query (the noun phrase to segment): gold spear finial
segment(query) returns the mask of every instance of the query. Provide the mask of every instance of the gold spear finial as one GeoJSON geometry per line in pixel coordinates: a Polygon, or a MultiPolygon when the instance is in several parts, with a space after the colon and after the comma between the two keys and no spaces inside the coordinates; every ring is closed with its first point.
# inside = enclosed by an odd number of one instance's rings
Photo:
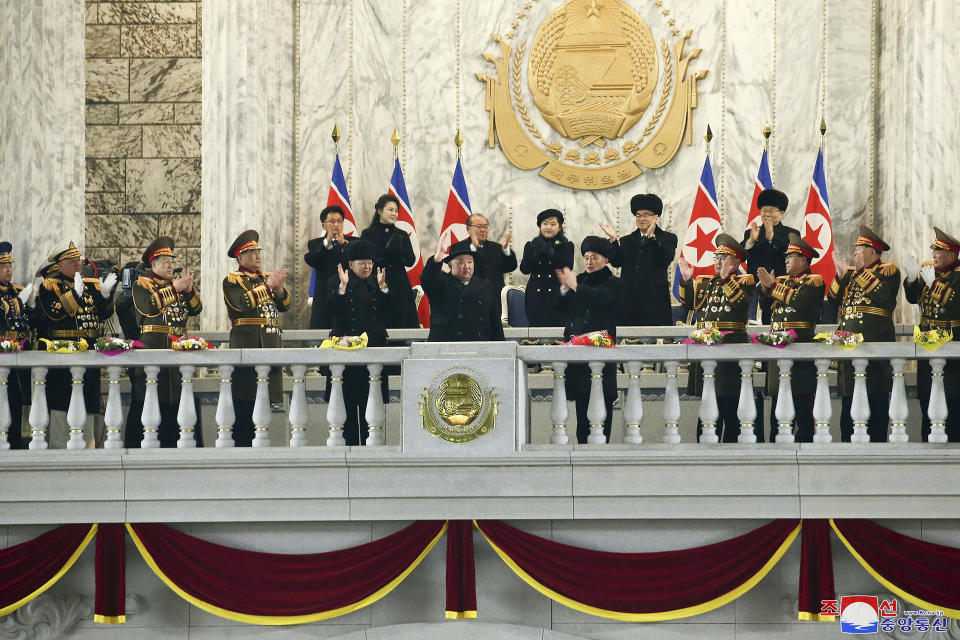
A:
{"type": "Polygon", "coordinates": [[[398,146],[401,140],[398,134],[398,130],[395,128],[391,137],[391,141],[394,147],[394,152],[395,158],[398,154],[398,146]]]}
{"type": "Polygon", "coordinates": [[[708,124],[704,138],[707,144],[706,150],[708,154],[710,150],[710,144],[713,138],[713,134],[709,124],[708,124]]]}
{"type": "Polygon", "coordinates": [[[820,128],[821,136],[824,137],[827,129],[824,116],[821,117],[820,128]]]}
{"type": "Polygon", "coordinates": [[[769,124],[770,123],[766,123],[762,131],[763,136],[765,140],[765,146],[769,146],[769,140],[772,134],[772,130],[769,124]]]}
{"type": "Polygon", "coordinates": [[[339,151],[338,150],[338,144],[341,137],[340,131],[338,125],[335,123],[331,136],[335,146],[335,152],[339,151]]]}
{"type": "Polygon", "coordinates": [[[456,134],[454,138],[454,142],[457,148],[457,157],[459,158],[461,154],[461,148],[463,144],[464,140],[460,130],[458,128],[456,134]]]}

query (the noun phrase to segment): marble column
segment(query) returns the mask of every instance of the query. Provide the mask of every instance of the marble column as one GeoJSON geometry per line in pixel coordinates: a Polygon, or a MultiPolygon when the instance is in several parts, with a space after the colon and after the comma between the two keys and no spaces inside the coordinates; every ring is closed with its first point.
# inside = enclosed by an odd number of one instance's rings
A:
{"type": "Polygon", "coordinates": [[[83,0],[4,0],[0,16],[0,164],[5,170],[0,185],[0,239],[13,241],[15,262],[14,282],[26,284],[56,243],[68,235],[82,244],[84,236],[84,188],[85,174],[84,151],[84,35],[85,5],[83,0]]]}
{"type": "MultiPolygon", "coordinates": [[[[294,246],[293,161],[294,31],[293,0],[255,1],[251,0],[204,0],[203,5],[203,67],[202,228],[202,290],[209,292],[200,326],[206,330],[224,330],[229,327],[220,293],[222,280],[227,271],[236,269],[236,263],[225,254],[236,235],[248,228],[259,229],[263,248],[263,269],[268,271],[283,267],[291,269],[289,283],[292,288],[294,261],[300,259],[294,246]]],[[[316,65],[315,70],[321,74],[326,65],[316,65]]]]}

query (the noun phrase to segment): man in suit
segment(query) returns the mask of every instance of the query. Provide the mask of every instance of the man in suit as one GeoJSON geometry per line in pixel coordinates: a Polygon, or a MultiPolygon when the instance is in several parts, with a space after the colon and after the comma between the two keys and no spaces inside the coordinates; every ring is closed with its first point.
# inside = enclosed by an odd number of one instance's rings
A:
{"type": "Polygon", "coordinates": [[[449,341],[504,341],[504,334],[501,319],[501,307],[499,294],[488,281],[474,276],[475,270],[474,257],[469,248],[461,247],[444,257],[442,246],[438,244],[437,252],[428,259],[421,275],[421,284],[430,301],[431,323],[428,341],[438,342],[449,341]],[[441,263],[449,264],[450,273],[443,273],[441,263]]]}
{"type": "MultiPolygon", "coordinates": [[[[390,316],[388,309],[392,300],[386,283],[385,270],[381,268],[374,273],[375,247],[364,239],[347,245],[344,253],[348,264],[348,270],[337,264],[337,274],[329,279],[327,286],[326,304],[332,315],[331,337],[356,336],[367,333],[368,346],[386,346],[387,340],[386,318],[390,316]]],[[[369,433],[365,416],[369,386],[369,374],[367,366],[346,366],[343,376],[343,392],[347,415],[343,430],[347,446],[357,446],[365,443],[369,433]]],[[[381,375],[381,393],[387,402],[387,375],[381,375]]],[[[330,388],[328,384],[325,400],[329,402],[330,388]]]]}
{"type": "Polygon", "coordinates": [[[475,277],[481,278],[490,282],[498,296],[504,285],[504,274],[512,272],[517,269],[517,257],[510,247],[511,233],[506,233],[499,244],[495,242],[488,242],[489,222],[487,218],[480,214],[473,214],[467,218],[467,230],[470,238],[453,244],[450,248],[451,253],[466,247],[474,256],[475,277]]]}
{"type": "MultiPolygon", "coordinates": [[[[788,198],[785,193],[775,189],[765,189],[758,194],[757,204],[761,214],[744,234],[742,244],[746,254],[747,270],[756,280],[758,269],[762,268],[775,275],[783,275],[786,254],[789,243],[789,234],[801,235],[797,230],[782,224],[782,218],[788,205],[788,198]]],[[[770,323],[772,298],[765,297],[759,299],[762,323],[766,324],[770,323]]]]}
{"type": "MultiPolygon", "coordinates": [[[[16,340],[22,343],[31,338],[30,315],[35,304],[34,287],[30,284],[23,288],[12,283],[14,260],[12,254],[12,244],[8,242],[0,242],[0,338],[16,340]]],[[[12,449],[24,449],[27,443],[21,438],[22,407],[30,401],[30,378],[28,369],[11,369],[7,378],[7,400],[11,418],[11,423],[7,433],[7,441],[12,449]]]]}
{"type": "MultiPolygon", "coordinates": [[[[744,248],[730,235],[720,232],[716,237],[715,276],[700,275],[693,279],[693,268],[683,257],[677,262],[683,278],[680,289],[681,302],[686,309],[697,311],[697,329],[716,329],[730,333],[723,338],[723,344],[746,343],[748,339],[746,332],[747,313],[755,288],[754,276],[749,274],[737,275],[739,266],[746,256],[744,248]]],[[[718,362],[715,376],[717,401],[719,412],[716,428],[721,442],[738,442],[740,423],[737,412],[741,381],[741,371],[736,361],[718,362]]],[[[698,366],[691,368],[691,379],[694,395],[702,394],[703,370],[698,366]]],[[[755,425],[755,432],[758,442],[763,442],[763,414],[758,412],[755,425]]],[[[698,420],[698,440],[703,427],[698,420]]]]}
{"type": "MultiPolygon", "coordinates": [[[[850,266],[834,251],[834,262],[837,275],[828,292],[828,299],[839,302],[838,330],[862,334],[864,341],[894,342],[896,335],[892,317],[900,287],[900,275],[895,263],[881,263],[881,253],[891,247],[867,226],[861,224],[854,248],[854,265],[850,266]]],[[[871,442],[886,442],[887,436],[889,394],[892,388],[892,367],[889,360],[871,360],[866,369],[867,396],[870,412],[867,429],[871,442]]],[[[841,397],[841,437],[844,442],[850,441],[854,428],[851,414],[854,374],[851,360],[842,360],[838,372],[838,384],[841,397]]]]}
{"type": "MultiPolygon", "coordinates": [[[[568,268],[558,269],[556,275],[561,284],[560,293],[560,308],[565,311],[567,321],[564,333],[565,339],[570,340],[570,336],[606,330],[615,341],[617,310],[623,299],[621,281],[608,269],[609,257],[615,250],[610,242],[597,236],[588,236],[581,244],[580,250],[584,260],[585,271],[577,276],[568,268]]],[[[590,381],[591,372],[587,363],[570,363],[566,370],[565,386],[568,397],[575,401],[577,418],[577,438],[579,443],[585,444],[590,434],[590,423],[587,414],[591,386],[590,381]]],[[[606,414],[603,429],[605,440],[609,441],[612,423],[613,403],[617,397],[616,374],[617,364],[611,362],[604,365],[602,372],[602,385],[606,414]]]]}
{"type": "MultiPolygon", "coordinates": [[[[916,258],[908,258],[904,265],[905,276],[903,285],[907,301],[919,305],[921,316],[919,326],[924,332],[934,329],[953,332],[953,340],[960,340],[960,264],[957,259],[960,254],[960,241],[934,226],[935,239],[932,245],[932,260],[920,265],[916,258]]],[[[960,360],[948,359],[944,369],[943,380],[948,412],[945,429],[949,442],[960,442],[960,360]]],[[[922,440],[928,441],[930,430],[928,407],[931,389],[932,371],[928,359],[917,359],[917,382],[918,396],[923,413],[922,426],[922,440]]]]}
{"type": "Polygon", "coordinates": [[[668,268],[674,258],[678,241],[677,236],[660,228],[658,224],[663,208],[662,200],[656,194],[637,194],[630,200],[630,207],[635,217],[637,229],[619,240],[611,226],[604,224],[600,225],[613,244],[610,262],[612,266],[622,268],[620,278],[622,282],[624,297],[620,307],[618,324],[622,326],[668,326],[673,324],[669,289],[668,268]]]}
{"type": "MultiPolygon", "coordinates": [[[[281,348],[282,342],[279,314],[289,309],[291,297],[284,284],[289,270],[283,269],[271,272],[261,272],[262,258],[258,231],[246,230],[237,237],[228,250],[228,256],[237,260],[238,270],[227,274],[222,283],[224,299],[232,326],[229,338],[229,348],[281,348]]],[[[237,367],[233,374],[232,391],[235,410],[234,437],[236,446],[251,446],[254,436],[253,412],[257,386],[256,373],[254,367],[237,367]]],[[[282,401],[282,376],[280,367],[272,367],[269,377],[269,395],[271,404],[282,401]]]]}
{"type": "Polygon", "coordinates": [[[359,239],[344,235],[344,213],[341,207],[332,205],[324,208],[319,215],[325,232],[323,236],[309,240],[307,246],[307,252],[304,256],[304,261],[313,268],[313,276],[311,293],[312,301],[309,328],[314,329],[332,327],[332,312],[326,305],[326,289],[329,279],[337,275],[337,266],[345,263],[344,252],[349,243],[359,239]]]}
{"type": "MultiPolygon", "coordinates": [[[[769,299],[771,308],[771,331],[793,331],[797,334],[796,342],[812,342],[824,295],[825,288],[822,276],[810,272],[811,261],[819,256],[818,252],[796,234],[790,234],[786,253],[785,266],[786,275],[776,276],[763,267],[757,269],[761,299],[769,299]]],[[[813,403],[816,386],[817,373],[813,360],[795,360],[791,370],[791,387],[795,412],[795,442],[812,442],[814,430],[813,403]]],[[[770,361],[767,376],[767,393],[773,400],[770,416],[770,442],[774,441],[777,422],[775,413],[777,396],[779,388],[779,369],[776,361],[770,361]]]]}
{"type": "MultiPolygon", "coordinates": [[[[114,312],[113,293],[117,280],[116,274],[110,273],[102,279],[81,277],[82,256],[74,241],[65,241],[48,256],[48,261],[58,266],[43,282],[38,293],[39,312],[43,317],[39,324],[39,337],[51,340],[85,340],[91,344],[105,333],[103,324],[114,312]]],[[[66,420],[71,394],[72,378],[67,368],[51,369],[47,377],[46,392],[50,416],[48,441],[50,448],[65,448],[70,435],[70,428],[66,420]]],[[[83,396],[87,414],[93,417],[93,433],[87,433],[85,439],[89,447],[93,443],[95,434],[103,433],[100,386],[101,368],[87,368],[83,378],[83,396]]]]}

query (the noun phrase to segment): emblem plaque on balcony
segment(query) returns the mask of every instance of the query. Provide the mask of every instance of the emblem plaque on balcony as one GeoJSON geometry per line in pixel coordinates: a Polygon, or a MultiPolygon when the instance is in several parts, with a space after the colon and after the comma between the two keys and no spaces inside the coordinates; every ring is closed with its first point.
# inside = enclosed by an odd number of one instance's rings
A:
{"type": "Polygon", "coordinates": [[[441,372],[429,387],[423,388],[418,401],[423,428],[431,434],[446,441],[456,444],[469,442],[490,432],[495,426],[498,407],[497,395],[493,388],[486,385],[483,376],[477,371],[462,367],[457,367],[441,372]]]}

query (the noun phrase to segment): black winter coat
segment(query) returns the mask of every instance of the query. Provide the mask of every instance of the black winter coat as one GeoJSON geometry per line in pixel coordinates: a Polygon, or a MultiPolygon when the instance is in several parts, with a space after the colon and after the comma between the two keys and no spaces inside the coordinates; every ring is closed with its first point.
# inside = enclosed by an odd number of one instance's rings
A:
{"type": "MultiPolygon", "coordinates": [[[[512,250],[509,255],[505,254],[501,244],[494,242],[487,242],[472,252],[475,263],[475,276],[482,278],[491,283],[498,295],[504,286],[504,274],[514,271],[517,267],[516,253],[512,250]]],[[[455,243],[450,247],[450,251],[461,248],[471,249],[471,240],[468,239],[455,243]]]]}
{"type": "Polygon", "coordinates": [[[387,340],[386,319],[390,314],[391,297],[380,289],[375,274],[363,280],[350,270],[346,290],[341,296],[339,292],[340,280],[338,276],[329,277],[326,286],[326,306],[330,310],[332,321],[330,336],[342,337],[346,335],[357,336],[365,332],[368,338],[368,346],[386,346],[387,340]]]}
{"type": "Polygon", "coordinates": [[[408,234],[394,225],[385,225],[375,218],[369,227],[362,232],[361,238],[370,241],[376,248],[378,257],[375,261],[375,268],[384,268],[386,272],[386,282],[389,288],[392,306],[386,320],[387,328],[419,328],[417,316],[415,295],[406,272],[406,267],[411,267],[417,262],[408,234]]]}
{"type": "Polygon", "coordinates": [[[623,283],[624,298],[620,307],[618,322],[621,326],[647,325],[668,326],[673,324],[671,308],[668,269],[675,256],[678,240],[676,235],[657,227],[652,238],[638,230],[621,238],[619,242],[614,244],[614,253],[609,260],[613,266],[622,268],[620,277],[623,283]]]}
{"type": "Polygon", "coordinates": [[[327,285],[330,278],[337,276],[337,265],[342,264],[346,270],[347,266],[344,256],[344,252],[349,243],[358,239],[350,236],[345,236],[346,243],[341,244],[333,243],[328,247],[324,245],[325,237],[320,237],[309,240],[307,246],[307,251],[304,255],[304,261],[315,270],[314,289],[309,293],[313,298],[311,310],[309,328],[314,329],[332,327],[332,311],[326,303],[327,285]]]}
{"type": "Polygon", "coordinates": [[[549,240],[540,235],[525,244],[519,271],[530,276],[525,291],[525,307],[530,326],[538,327],[545,326],[549,327],[564,326],[566,322],[559,308],[560,286],[553,269],[572,268],[574,259],[574,244],[561,235],[549,240]]]}
{"type": "Polygon", "coordinates": [[[617,313],[623,297],[621,279],[613,275],[608,266],[592,273],[583,272],[577,276],[578,288],[560,296],[560,307],[566,314],[567,320],[564,332],[565,339],[569,340],[571,336],[595,331],[606,330],[612,338],[616,339],[617,313]]]}
{"type": "Polygon", "coordinates": [[[442,271],[441,263],[435,262],[432,256],[428,259],[421,276],[421,284],[430,300],[431,318],[428,341],[438,342],[451,341],[504,341],[504,335],[501,317],[500,296],[489,282],[475,276],[465,285],[451,275],[442,271]]]}

